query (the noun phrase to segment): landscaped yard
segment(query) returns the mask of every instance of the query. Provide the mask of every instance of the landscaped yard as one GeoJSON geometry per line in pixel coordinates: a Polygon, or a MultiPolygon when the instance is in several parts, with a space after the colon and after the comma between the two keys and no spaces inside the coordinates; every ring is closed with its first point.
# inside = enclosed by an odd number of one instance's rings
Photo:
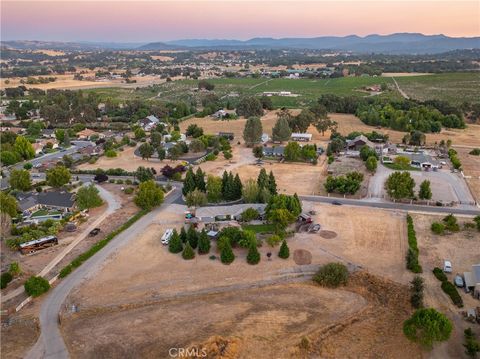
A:
{"type": "Polygon", "coordinates": [[[270,233],[274,232],[275,228],[276,227],[272,224],[253,224],[249,225],[242,225],[242,227],[244,230],[248,230],[253,231],[256,233],[270,233]]]}

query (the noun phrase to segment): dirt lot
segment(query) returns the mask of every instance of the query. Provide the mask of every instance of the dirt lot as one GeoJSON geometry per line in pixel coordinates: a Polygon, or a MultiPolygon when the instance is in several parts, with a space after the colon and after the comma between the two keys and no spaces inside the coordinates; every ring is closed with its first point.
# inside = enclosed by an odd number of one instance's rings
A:
{"type": "MultiPolygon", "coordinates": [[[[215,120],[210,117],[188,119],[180,124],[181,130],[185,131],[189,124],[195,123],[202,127],[206,133],[216,134],[220,131],[231,132],[235,133],[235,140],[243,141],[242,137],[246,120],[242,118],[236,120],[224,121],[215,120]]],[[[365,124],[359,120],[356,116],[348,114],[330,113],[329,117],[338,123],[338,131],[345,135],[354,131],[370,132],[374,130],[378,132],[389,134],[391,142],[400,143],[405,133],[384,128],[379,129],[365,124]]],[[[454,145],[459,144],[467,146],[480,146],[480,125],[468,125],[466,129],[460,129],[442,130],[442,132],[437,134],[426,134],[427,144],[433,144],[442,140],[452,139],[454,145]]],[[[270,135],[277,118],[276,111],[269,111],[261,118],[264,132],[270,135]]],[[[313,135],[313,141],[327,142],[330,136],[330,131],[325,132],[323,136],[312,126],[307,131],[313,135]]],[[[298,114],[301,110],[290,110],[294,115],[298,114]]]]}
{"type": "MultiPolygon", "coordinates": [[[[479,301],[474,299],[470,295],[458,290],[464,301],[465,309],[460,309],[453,305],[449,297],[440,288],[441,283],[433,276],[432,271],[434,267],[443,267],[443,261],[448,259],[452,262],[453,274],[448,274],[449,280],[453,280],[456,273],[462,273],[466,271],[471,271],[471,265],[480,263],[480,233],[473,230],[467,231],[463,230],[459,233],[442,236],[434,235],[430,229],[431,223],[435,221],[441,221],[442,216],[412,214],[414,221],[420,253],[420,262],[423,268],[423,277],[425,281],[425,304],[445,313],[454,322],[454,331],[450,341],[437,347],[432,354],[432,358],[439,357],[463,357],[463,348],[461,344],[463,340],[463,330],[470,326],[480,335],[480,328],[467,323],[460,314],[461,310],[474,307],[479,305],[479,301]]],[[[458,218],[461,226],[466,222],[472,220],[467,218],[458,218]]]]}
{"type": "Polygon", "coordinates": [[[2,344],[0,347],[0,355],[2,358],[17,359],[23,358],[27,351],[36,341],[40,333],[38,319],[28,315],[17,318],[9,324],[2,324],[1,330],[2,344]]]}
{"type": "MultiPolygon", "coordinates": [[[[477,202],[480,202],[480,156],[471,155],[468,153],[472,150],[469,148],[464,148],[456,147],[455,149],[458,153],[459,158],[462,164],[463,171],[466,177],[467,175],[466,181],[473,195],[477,202]]],[[[477,145],[480,149],[480,138],[477,145]]]]}
{"type": "MultiPolygon", "coordinates": [[[[373,175],[369,172],[368,172],[363,161],[359,158],[341,157],[337,157],[336,160],[329,165],[327,165],[328,173],[332,172],[332,176],[343,176],[350,172],[359,172],[363,174],[364,178],[360,188],[355,195],[348,197],[361,198],[366,197],[368,190],[370,178],[373,175]]],[[[322,180],[319,192],[320,195],[326,195],[328,194],[324,187],[326,175],[322,180]]],[[[331,194],[334,195],[339,195],[337,194],[331,194]]]]}
{"type": "Polygon", "coordinates": [[[102,357],[142,357],[149,358],[168,357],[169,348],[188,347],[194,343],[196,348],[208,350],[209,357],[220,357],[217,342],[224,344],[222,358],[291,358],[314,357],[330,358],[347,357],[370,357],[374,353],[392,358],[410,357],[421,358],[420,350],[404,338],[401,329],[401,323],[409,315],[407,291],[405,287],[388,283],[363,273],[357,273],[351,279],[348,287],[335,290],[324,289],[309,283],[277,285],[241,291],[183,298],[163,302],[159,305],[107,310],[98,309],[78,314],[63,320],[62,330],[66,338],[71,355],[75,358],[102,357]],[[302,349],[298,346],[304,336],[310,342],[309,349],[302,349]],[[385,299],[381,294],[387,292],[387,284],[389,296],[385,299]],[[381,340],[378,335],[378,330],[382,330],[381,340]],[[192,321],[192,311],[195,315],[192,321]]]}

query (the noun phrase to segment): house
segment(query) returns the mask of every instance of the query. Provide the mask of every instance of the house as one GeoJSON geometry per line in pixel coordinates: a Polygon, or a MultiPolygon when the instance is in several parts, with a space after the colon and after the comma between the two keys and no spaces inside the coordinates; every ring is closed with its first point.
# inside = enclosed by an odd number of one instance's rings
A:
{"type": "Polygon", "coordinates": [[[472,265],[472,271],[470,272],[464,272],[465,286],[467,289],[475,291],[473,293],[473,294],[475,298],[480,299],[480,264],[475,264],[477,265],[472,265]]]}
{"type": "Polygon", "coordinates": [[[263,155],[266,157],[283,157],[284,155],[284,151],[285,147],[283,146],[274,146],[272,147],[263,147],[263,155]]]}
{"type": "Polygon", "coordinates": [[[227,114],[227,112],[225,110],[221,109],[217,111],[213,114],[212,115],[213,118],[217,118],[220,119],[226,116],[227,114]]]}
{"type": "Polygon", "coordinates": [[[50,140],[44,139],[42,139],[32,144],[32,146],[34,150],[37,155],[47,146],[47,144],[51,143],[52,147],[51,148],[53,149],[58,148],[58,141],[54,139],[48,139],[50,140]]]}
{"type": "Polygon", "coordinates": [[[18,135],[19,134],[23,134],[26,130],[26,129],[21,127],[7,126],[1,126],[0,128],[0,132],[12,132],[18,135]]]}
{"type": "Polygon", "coordinates": [[[93,137],[103,138],[103,135],[93,130],[87,128],[83,130],[78,132],[77,135],[78,139],[81,140],[89,140],[93,137]]]}
{"type": "Polygon", "coordinates": [[[407,157],[411,160],[411,166],[419,168],[428,169],[434,169],[434,170],[438,169],[442,167],[440,163],[432,158],[432,157],[426,154],[420,153],[403,153],[400,155],[407,157]]]}
{"type": "Polygon", "coordinates": [[[223,137],[229,140],[233,140],[234,138],[234,133],[232,132],[219,132],[218,135],[219,137],[223,137]]]}
{"type": "Polygon", "coordinates": [[[373,149],[375,149],[375,144],[369,140],[368,139],[365,135],[360,135],[351,140],[347,140],[347,148],[348,150],[359,151],[363,146],[367,146],[373,149]]]}
{"type": "Polygon", "coordinates": [[[55,130],[53,129],[43,129],[41,132],[42,137],[45,138],[49,139],[50,138],[54,139],[56,138],[55,134],[55,130]]]}
{"type": "Polygon", "coordinates": [[[75,204],[73,197],[73,194],[63,190],[55,190],[51,191],[38,193],[34,192],[17,194],[18,206],[21,211],[25,214],[30,214],[40,209],[51,209],[66,212],[72,212],[74,208],[75,204]]]}
{"type": "Polygon", "coordinates": [[[155,127],[161,122],[156,116],[152,115],[150,115],[143,119],[139,120],[138,125],[145,131],[150,131],[155,127]]]}
{"type": "Polygon", "coordinates": [[[291,136],[291,140],[296,141],[306,142],[311,141],[312,137],[312,134],[308,133],[292,133],[291,136]]]}
{"type": "Polygon", "coordinates": [[[102,145],[98,145],[94,146],[95,145],[91,145],[82,148],[78,150],[78,154],[79,153],[82,155],[92,156],[101,155],[103,154],[104,150],[102,145]]]}

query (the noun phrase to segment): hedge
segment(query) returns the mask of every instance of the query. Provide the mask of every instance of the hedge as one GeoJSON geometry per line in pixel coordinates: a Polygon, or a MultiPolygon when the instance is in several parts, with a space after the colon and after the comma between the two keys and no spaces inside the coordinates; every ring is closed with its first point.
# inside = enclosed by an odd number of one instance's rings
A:
{"type": "Polygon", "coordinates": [[[407,269],[408,269],[415,273],[420,273],[423,271],[418,259],[419,251],[417,243],[416,233],[414,227],[413,220],[411,216],[407,214],[407,230],[409,250],[406,257],[407,265],[407,269]]]}
{"type": "Polygon", "coordinates": [[[441,268],[436,267],[433,269],[433,273],[436,278],[440,281],[443,282],[448,280],[447,276],[445,274],[441,268]]]}
{"type": "Polygon", "coordinates": [[[444,292],[448,295],[449,295],[453,303],[458,307],[463,307],[463,301],[457,289],[451,282],[447,281],[443,281],[441,287],[444,292]]]}
{"type": "Polygon", "coordinates": [[[74,269],[78,267],[100,250],[106,246],[111,240],[119,234],[127,229],[147,213],[149,211],[142,210],[136,214],[121,226],[115,230],[111,232],[103,239],[93,245],[85,252],[76,257],[73,261],[62,269],[59,274],[59,278],[63,278],[70,274],[74,269]]]}

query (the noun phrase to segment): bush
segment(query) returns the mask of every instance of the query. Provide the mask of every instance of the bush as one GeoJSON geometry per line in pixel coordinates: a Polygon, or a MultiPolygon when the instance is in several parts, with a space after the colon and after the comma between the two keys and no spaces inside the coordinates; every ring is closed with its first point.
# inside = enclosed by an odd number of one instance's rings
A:
{"type": "Polygon", "coordinates": [[[424,287],[424,279],[419,276],[415,276],[411,282],[411,288],[410,286],[411,294],[411,303],[413,307],[417,309],[423,307],[424,287]]]}
{"type": "Polygon", "coordinates": [[[445,225],[445,229],[451,232],[456,232],[460,231],[460,227],[455,216],[452,214],[450,214],[443,218],[443,221],[445,225]]]}
{"type": "Polygon", "coordinates": [[[122,184],[125,182],[121,179],[117,179],[119,180],[116,180],[116,184],[122,184]]]}
{"type": "Polygon", "coordinates": [[[18,262],[12,262],[9,267],[9,272],[12,276],[16,276],[21,274],[22,272],[20,266],[18,262]]]}
{"type": "Polygon", "coordinates": [[[249,222],[253,220],[258,219],[260,215],[258,211],[256,209],[252,208],[248,208],[242,212],[241,217],[242,221],[247,222],[249,222]]]}
{"type": "Polygon", "coordinates": [[[230,264],[234,261],[235,257],[235,256],[232,250],[231,245],[229,240],[226,240],[221,251],[221,256],[220,254],[221,262],[224,264],[230,264]]]}
{"type": "Polygon", "coordinates": [[[418,254],[416,254],[410,247],[407,251],[406,260],[406,265],[407,269],[408,269],[414,273],[420,273],[422,272],[422,268],[419,263],[418,258],[418,254]]]}
{"type": "Polygon", "coordinates": [[[444,224],[438,222],[434,222],[433,224],[432,222],[431,228],[432,232],[438,235],[443,235],[445,230],[445,225],[442,225],[444,224]]]}
{"type": "Polygon", "coordinates": [[[474,334],[471,328],[468,328],[464,330],[464,336],[465,342],[463,345],[465,348],[465,354],[475,359],[476,355],[476,354],[480,352],[480,342],[476,339],[474,334]]]}
{"type": "Polygon", "coordinates": [[[124,193],[129,195],[133,193],[134,192],[134,188],[132,187],[128,187],[124,189],[124,193]]]}
{"type": "Polygon", "coordinates": [[[247,256],[247,263],[253,265],[255,265],[259,263],[260,259],[260,254],[255,244],[251,244],[249,247],[249,250],[247,256]]]}
{"type": "Polygon", "coordinates": [[[412,217],[409,215],[407,215],[407,232],[409,248],[406,257],[407,270],[408,269],[415,273],[422,273],[422,268],[419,262],[418,258],[419,252],[417,243],[416,234],[414,226],[412,217]]]}
{"type": "Polygon", "coordinates": [[[0,288],[3,289],[7,287],[8,283],[10,283],[13,279],[13,277],[11,273],[9,272],[4,272],[6,273],[2,273],[0,277],[0,288]]]}
{"type": "Polygon", "coordinates": [[[441,268],[436,267],[433,269],[433,273],[436,278],[440,281],[443,282],[448,280],[448,279],[445,274],[441,268]]]}
{"type": "Polygon", "coordinates": [[[457,288],[451,282],[447,281],[443,281],[441,287],[444,292],[448,295],[449,295],[453,303],[458,307],[463,307],[463,300],[458,292],[457,288]]]}
{"type": "Polygon", "coordinates": [[[348,278],[349,274],[346,266],[340,263],[329,263],[320,268],[313,278],[314,281],[321,285],[326,287],[335,288],[341,285],[346,285],[348,278]]]}
{"type": "Polygon", "coordinates": [[[278,256],[283,259],[288,259],[289,257],[290,251],[289,253],[289,248],[286,241],[284,239],[283,241],[279,251],[278,256]]]}
{"type": "Polygon", "coordinates": [[[195,253],[188,240],[183,250],[182,254],[182,258],[186,260],[190,260],[194,258],[195,257],[195,253]]]}
{"type": "Polygon", "coordinates": [[[24,286],[25,290],[28,295],[33,297],[37,297],[48,291],[50,287],[49,281],[42,277],[32,276],[25,282],[24,286]]]}
{"type": "Polygon", "coordinates": [[[451,323],[446,316],[432,308],[425,309],[418,309],[411,318],[405,321],[403,327],[403,331],[406,337],[412,341],[419,343],[429,348],[431,348],[435,341],[445,341],[449,338],[453,328],[451,323]]]}
{"type": "Polygon", "coordinates": [[[112,158],[117,157],[117,152],[116,154],[115,150],[109,149],[111,150],[108,150],[105,152],[105,156],[109,158],[112,158]]]}

